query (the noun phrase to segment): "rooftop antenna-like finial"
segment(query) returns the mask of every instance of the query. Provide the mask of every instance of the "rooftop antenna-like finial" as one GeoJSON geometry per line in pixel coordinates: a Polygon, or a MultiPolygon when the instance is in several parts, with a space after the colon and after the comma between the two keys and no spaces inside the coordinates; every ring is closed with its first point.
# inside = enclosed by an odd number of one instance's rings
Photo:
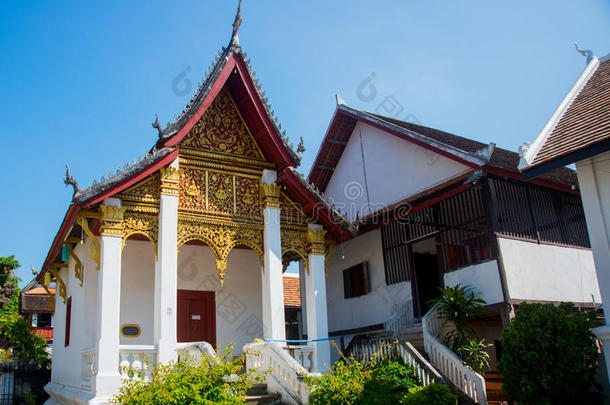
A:
{"type": "Polygon", "coordinates": [[[239,0],[237,12],[235,18],[233,25],[233,30],[231,39],[230,43],[230,47],[235,48],[240,48],[240,43],[239,39],[238,34],[239,29],[242,22],[241,11],[241,6],[242,0],[239,0]]]}
{"type": "Polygon", "coordinates": [[[593,57],[593,52],[590,50],[586,50],[580,49],[578,45],[576,43],[574,44],[577,51],[578,52],[584,56],[586,56],[586,63],[587,65],[592,61],[593,57]]]}

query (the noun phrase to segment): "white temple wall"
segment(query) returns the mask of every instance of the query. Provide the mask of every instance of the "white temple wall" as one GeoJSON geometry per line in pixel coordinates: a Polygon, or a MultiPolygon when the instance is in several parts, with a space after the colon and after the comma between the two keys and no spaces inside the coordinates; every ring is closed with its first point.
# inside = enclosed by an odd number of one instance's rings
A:
{"type": "Polygon", "coordinates": [[[469,286],[477,296],[485,300],[487,305],[503,302],[504,299],[501,286],[501,282],[498,268],[498,264],[496,260],[490,261],[470,266],[444,274],[444,282],[445,286],[450,287],[460,284],[463,286],[469,286]]]}
{"type": "Polygon", "coordinates": [[[338,208],[344,209],[351,220],[355,220],[357,214],[362,217],[387,206],[398,202],[457,176],[469,170],[467,166],[461,164],[369,125],[358,122],[325,190],[325,194],[334,200],[338,208]],[[368,197],[365,189],[368,182],[368,197]],[[367,197],[371,205],[367,208],[367,197]],[[366,183],[363,166],[366,170],[366,183]]]}
{"type": "Polygon", "coordinates": [[[151,242],[128,239],[122,253],[120,311],[120,325],[130,324],[140,326],[141,334],[137,337],[132,338],[121,335],[120,340],[120,345],[154,345],[154,289],[155,267],[155,258],[151,242]]]}
{"type": "Polygon", "coordinates": [[[411,298],[411,286],[409,281],[386,286],[380,230],[375,230],[359,236],[338,246],[328,262],[327,295],[329,332],[358,328],[382,323],[387,320],[397,307],[411,298]],[[343,270],[365,261],[368,262],[370,292],[363,296],[344,299],[343,270]]]}
{"type": "Polygon", "coordinates": [[[262,313],[262,272],[259,257],[256,252],[249,249],[233,249],[228,257],[228,265],[225,274],[224,287],[220,286],[215,261],[215,256],[209,247],[196,245],[185,245],[180,248],[178,260],[178,289],[208,291],[216,291],[216,317],[217,343],[222,351],[229,344],[234,343],[234,354],[239,354],[245,344],[250,343],[256,338],[263,338],[262,313]]]}
{"type": "Polygon", "coordinates": [[[74,272],[75,261],[71,256],[67,268],[62,268],[59,274],[66,285],[66,303],[64,303],[63,298],[59,296],[59,289],[57,289],[56,296],[54,331],[52,381],[71,386],[81,387],[81,361],[83,349],[94,346],[96,337],[95,323],[96,307],[90,301],[96,302],[97,290],[97,274],[96,265],[90,257],[89,252],[89,242],[81,244],[77,244],[74,251],[84,265],[84,283],[82,287],[74,272]],[[71,314],[70,339],[69,345],[65,347],[66,317],[67,299],[71,297],[71,314]]]}
{"type": "Polygon", "coordinates": [[[578,303],[601,303],[602,299],[600,293],[592,253],[590,249],[564,247],[499,237],[498,241],[506,275],[508,291],[511,300],[560,301],[566,301],[578,303]]]}

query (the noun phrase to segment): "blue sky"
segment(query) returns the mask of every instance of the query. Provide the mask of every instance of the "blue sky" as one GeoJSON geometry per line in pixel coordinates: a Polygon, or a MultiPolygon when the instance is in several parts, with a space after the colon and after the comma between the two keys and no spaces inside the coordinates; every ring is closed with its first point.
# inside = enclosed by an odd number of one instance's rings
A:
{"type": "MultiPolygon", "coordinates": [[[[573,50],[574,41],[602,56],[610,52],[610,2],[598,0],[576,2],[572,0],[492,2],[486,1],[408,1],[320,0],[298,1],[244,0],[240,39],[283,126],[295,144],[302,135],[307,148],[301,169],[307,174],[335,107],[334,94],[339,92],[350,105],[372,111],[391,107],[403,118],[513,150],[526,140],[532,141],[582,70],[586,60],[573,50]],[[373,101],[358,95],[358,86],[369,76],[376,91],[373,101]]],[[[26,281],[31,278],[30,266],[40,267],[71,199],[71,191],[63,185],[64,163],[68,163],[82,186],[145,153],[157,138],[151,123],[158,112],[163,123],[180,111],[219,49],[228,42],[237,1],[105,1],[2,1],[0,10],[0,137],[4,151],[4,174],[0,177],[2,225],[0,232],[0,256],[14,254],[23,266],[17,273],[26,281]]]]}

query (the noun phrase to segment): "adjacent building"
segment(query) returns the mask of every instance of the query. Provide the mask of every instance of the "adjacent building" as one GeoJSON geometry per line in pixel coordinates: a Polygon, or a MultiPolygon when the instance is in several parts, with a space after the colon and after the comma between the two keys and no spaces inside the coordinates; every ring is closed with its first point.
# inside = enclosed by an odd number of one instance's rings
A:
{"type": "MultiPolygon", "coordinates": [[[[520,168],[525,179],[537,179],[560,167],[573,164],[575,165],[591,243],[601,294],[604,299],[610,299],[610,131],[610,55],[600,58],[594,57],[591,51],[587,51],[587,65],[585,69],[538,136],[531,144],[527,143],[521,149],[521,159],[520,168]]],[[[604,342],[606,366],[610,369],[610,326],[606,325],[595,329],[597,336],[604,342]]]]}

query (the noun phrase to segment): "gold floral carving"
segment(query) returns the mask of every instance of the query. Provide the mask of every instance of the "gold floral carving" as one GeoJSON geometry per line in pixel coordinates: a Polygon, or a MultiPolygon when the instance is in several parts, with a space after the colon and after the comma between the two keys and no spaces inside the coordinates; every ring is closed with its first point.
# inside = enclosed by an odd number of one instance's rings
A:
{"type": "Polygon", "coordinates": [[[235,179],[235,194],[236,200],[235,215],[242,217],[246,217],[258,220],[262,219],[260,204],[259,181],[251,178],[236,176],[235,179]]]}
{"type": "Polygon", "coordinates": [[[99,272],[100,268],[100,244],[98,239],[91,231],[88,224],[88,219],[84,216],[79,216],[78,221],[79,224],[85,233],[89,238],[91,242],[90,245],[90,255],[92,259],[96,262],[96,268],[99,272]]]}
{"type": "Polygon", "coordinates": [[[161,194],[178,196],[179,190],[179,169],[171,167],[164,167],[160,169],[161,177],[160,190],[161,194]]]}
{"type": "Polygon", "coordinates": [[[137,234],[146,237],[151,243],[156,260],[158,257],[158,217],[155,215],[151,215],[142,213],[130,212],[129,211],[125,213],[124,217],[122,233],[122,249],[125,247],[126,241],[129,237],[137,234]]]}
{"type": "Polygon", "coordinates": [[[280,209],[280,199],[281,187],[276,184],[271,184],[263,183],[261,186],[261,194],[264,208],[280,209]]]}
{"type": "Polygon", "coordinates": [[[263,252],[262,248],[263,240],[263,233],[261,227],[244,226],[246,225],[237,226],[213,224],[194,221],[178,220],[178,246],[179,248],[186,243],[193,240],[201,241],[211,248],[216,258],[216,264],[221,284],[222,285],[224,281],[224,277],[227,266],[227,258],[231,250],[237,246],[246,246],[254,250],[258,254],[262,264],[263,256],[263,252]]]}
{"type": "Polygon", "coordinates": [[[282,223],[306,226],[307,222],[307,217],[299,206],[292,201],[283,193],[281,193],[280,198],[281,219],[282,223]]]}
{"type": "Polygon", "coordinates": [[[158,173],[149,177],[124,191],[117,196],[127,205],[128,202],[137,203],[145,203],[152,204],[158,207],[160,199],[159,200],[160,190],[160,176],[158,173]]]}
{"type": "Polygon", "coordinates": [[[301,230],[281,229],[281,241],[283,265],[286,268],[290,261],[291,254],[295,254],[302,259],[306,270],[308,271],[309,267],[307,248],[308,246],[307,234],[305,230],[301,230]]]}
{"type": "Polygon", "coordinates": [[[181,142],[181,146],[248,157],[261,160],[262,156],[254,140],[247,127],[240,116],[239,112],[227,90],[223,89],[218,95],[198,122],[185,137],[181,142]]]}
{"type": "Polygon", "coordinates": [[[122,236],[123,220],[124,214],[127,208],[123,207],[123,208],[112,206],[108,206],[100,205],[101,234],[107,236],[122,236]]]}
{"type": "Polygon", "coordinates": [[[234,213],[233,188],[233,176],[221,173],[209,173],[208,178],[208,206],[207,210],[212,212],[230,215],[234,213]]]}
{"type": "Polygon", "coordinates": [[[49,290],[49,288],[51,281],[51,274],[50,272],[46,272],[43,281],[42,286],[45,290],[49,297],[49,305],[52,310],[56,309],[55,308],[55,297],[53,293],[49,290]]]}
{"type": "Polygon", "coordinates": [[[54,263],[56,264],[52,264],[49,268],[50,273],[55,277],[58,288],[58,293],[63,299],[64,304],[66,301],[67,295],[67,291],[65,283],[61,278],[59,275],[59,268],[64,267],[66,267],[66,264],[60,264],[54,263]]]}
{"type": "Polygon", "coordinates": [[[75,270],[75,277],[80,281],[80,285],[82,288],[84,281],[84,268],[80,259],[74,252],[72,248],[72,244],[68,243],[68,247],[70,256],[74,259],[75,263],[74,272],[75,270]]]}
{"type": "Polygon", "coordinates": [[[307,239],[309,243],[307,250],[309,254],[318,255],[325,255],[326,252],[324,244],[325,242],[325,237],[326,231],[322,230],[316,230],[308,229],[307,234],[307,239]]]}

